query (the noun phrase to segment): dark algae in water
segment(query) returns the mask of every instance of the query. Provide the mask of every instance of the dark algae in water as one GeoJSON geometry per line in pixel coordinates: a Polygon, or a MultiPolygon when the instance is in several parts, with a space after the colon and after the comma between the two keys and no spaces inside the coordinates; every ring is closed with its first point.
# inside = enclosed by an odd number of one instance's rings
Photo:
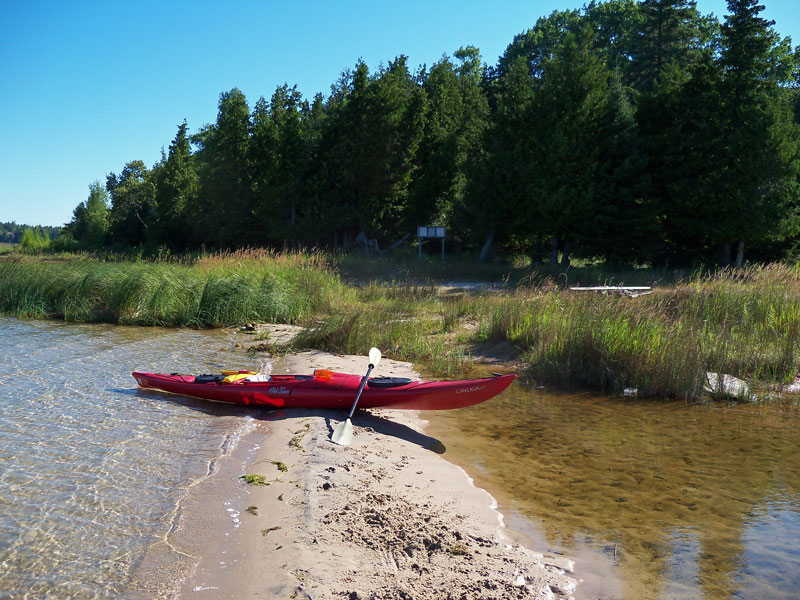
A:
{"type": "MultiPolygon", "coordinates": [[[[765,598],[794,600],[800,587],[800,441],[800,409],[795,405],[730,405],[636,400],[588,394],[554,394],[518,383],[493,401],[457,412],[434,415],[428,433],[441,439],[448,448],[448,457],[467,466],[481,485],[493,490],[501,500],[501,510],[526,516],[533,538],[579,559],[588,551],[595,551],[621,581],[621,589],[601,595],[605,598],[676,600],[682,598],[761,600],[765,598]]],[[[589,580],[583,590],[592,590],[589,580]]]]}

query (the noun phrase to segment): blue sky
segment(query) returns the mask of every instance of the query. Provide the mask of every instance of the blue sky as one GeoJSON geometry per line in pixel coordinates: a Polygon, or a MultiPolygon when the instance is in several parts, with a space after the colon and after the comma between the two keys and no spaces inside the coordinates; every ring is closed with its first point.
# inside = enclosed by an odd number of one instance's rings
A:
{"type": "MultiPolygon", "coordinates": [[[[426,1],[382,2],[377,0],[353,2],[316,1],[223,3],[178,1],[91,2],[0,0],[0,221],[59,226],[70,220],[74,207],[88,196],[88,184],[120,170],[126,162],[139,158],[151,167],[174,136],[178,125],[186,118],[191,132],[215,120],[219,93],[239,86],[252,106],[260,95],[269,98],[276,87],[288,81],[309,98],[317,92],[326,93],[342,71],[361,58],[373,69],[401,54],[408,55],[410,67],[433,63],[463,45],[478,46],[486,63],[494,65],[514,35],[532,27],[537,18],[558,9],[577,8],[583,4],[562,0],[426,1]]],[[[776,31],[800,44],[800,2],[796,0],[763,0],[765,17],[776,20],[776,31]]],[[[702,13],[726,14],[725,0],[697,0],[702,13]]]]}

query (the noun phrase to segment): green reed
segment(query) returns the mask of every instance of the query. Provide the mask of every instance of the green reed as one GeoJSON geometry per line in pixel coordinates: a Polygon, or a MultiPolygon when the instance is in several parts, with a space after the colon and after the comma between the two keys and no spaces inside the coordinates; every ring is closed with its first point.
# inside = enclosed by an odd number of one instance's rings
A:
{"type": "Polygon", "coordinates": [[[558,278],[529,278],[525,284],[499,291],[450,291],[406,279],[398,283],[343,284],[332,258],[321,253],[277,253],[260,250],[162,259],[153,262],[78,257],[51,259],[14,256],[0,259],[0,311],[20,316],[151,325],[210,327],[240,324],[248,321],[298,323],[308,327],[293,345],[363,355],[373,344],[389,357],[421,363],[438,375],[468,371],[470,349],[490,351],[493,344],[503,344],[504,354],[513,349],[535,378],[561,386],[586,385],[614,393],[633,386],[641,395],[695,398],[702,394],[707,372],[726,373],[764,383],[784,383],[794,378],[800,358],[800,267],[777,264],[703,274],[667,287],[657,287],[651,295],[634,298],[567,291],[558,278]]]}
{"type": "Polygon", "coordinates": [[[429,371],[437,375],[448,375],[468,370],[468,358],[465,348],[457,344],[451,343],[443,334],[442,320],[432,308],[438,303],[434,300],[421,304],[402,300],[400,301],[376,302],[370,305],[351,308],[319,321],[298,335],[293,342],[293,346],[299,348],[319,348],[342,353],[363,354],[372,346],[378,346],[384,355],[397,359],[424,363],[429,371]]]}
{"type": "Polygon", "coordinates": [[[618,392],[627,387],[636,387],[642,395],[660,395],[694,397],[702,387],[704,371],[696,349],[688,341],[684,324],[660,318],[658,311],[642,304],[634,305],[635,299],[563,293],[559,291],[534,292],[520,293],[497,299],[489,305],[480,321],[478,337],[490,341],[507,341],[519,349],[524,360],[530,364],[531,374],[538,379],[561,385],[589,385],[610,392],[618,392]]]}
{"type": "Polygon", "coordinates": [[[275,258],[269,255],[251,256],[241,254],[206,259],[190,264],[167,262],[105,262],[89,258],[75,258],[63,260],[46,260],[17,257],[0,261],[0,311],[24,317],[56,317],[78,321],[107,321],[127,324],[205,327],[231,325],[251,321],[292,323],[309,314],[331,311],[352,293],[347,291],[334,273],[312,255],[275,258]]]}
{"type": "Polygon", "coordinates": [[[637,388],[640,394],[695,398],[703,392],[706,371],[727,373],[765,383],[787,382],[796,374],[800,351],[800,277],[796,268],[779,264],[736,272],[723,271],[699,277],[671,288],[657,289],[652,295],[636,298],[597,295],[539,288],[523,290],[488,301],[482,308],[478,338],[496,342],[507,341],[519,348],[535,377],[562,385],[578,383],[617,393],[627,387],[637,388]]]}

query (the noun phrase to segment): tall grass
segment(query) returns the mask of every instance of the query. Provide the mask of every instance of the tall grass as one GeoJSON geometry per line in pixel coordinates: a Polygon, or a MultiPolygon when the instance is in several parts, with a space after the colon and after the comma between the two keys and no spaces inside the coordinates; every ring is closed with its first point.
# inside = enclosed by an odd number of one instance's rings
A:
{"type": "Polygon", "coordinates": [[[314,323],[295,338],[293,345],[297,347],[320,348],[343,353],[362,354],[372,346],[378,346],[384,354],[395,359],[412,361],[425,364],[427,370],[437,375],[450,375],[463,372],[469,368],[468,357],[464,347],[454,343],[445,336],[447,327],[444,314],[440,310],[443,301],[437,294],[435,288],[423,286],[379,286],[374,284],[358,289],[358,302],[314,323]]]}
{"type": "Polygon", "coordinates": [[[763,382],[787,382],[796,375],[800,356],[800,270],[784,265],[770,265],[737,272],[723,271],[697,277],[690,281],[670,288],[658,289],[651,295],[634,299],[624,297],[579,294],[536,288],[492,299],[483,306],[478,337],[482,339],[510,342],[520,349],[534,376],[560,384],[581,383],[612,392],[635,386],[642,394],[694,398],[703,392],[706,371],[726,373],[763,382]]]}
{"type": "Polygon", "coordinates": [[[480,320],[478,338],[493,341],[507,341],[519,348],[534,377],[560,385],[589,385],[608,392],[618,392],[627,387],[637,387],[642,395],[660,395],[684,397],[695,397],[702,388],[705,372],[699,352],[684,323],[662,318],[656,307],[637,303],[629,298],[580,295],[550,291],[539,293],[523,292],[497,299],[485,308],[485,314],[480,320]]]}
{"type": "Polygon", "coordinates": [[[344,299],[355,295],[344,287],[338,277],[315,255],[274,256],[268,253],[250,254],[245,252],[205,258],[190,265],[170,262],[105,262],[89,258],[52,261],[15,257],[0,261],[0,311],[24,317],[56,317],[79,321],[107,321],[124,324],[210,327],[237,324],[248,321],[293,323],[309,314],[333,311],[344,299]]]}
{"type": "Polygon", "coordinates": [[[394,357],[432,364],[438,373],[452,373],[464,369],[469,348],[480,342],[508,343],[516,350],[535,378],[560,386],[587,385],[613,394],[631,386],[643,396],[662,396],[695,399],[704,392],[707,371],[727,373],[759,382],[787,382],[796,374],[800,351],[800,269],[784,265],[771,265],[734,272],[724,271],[700,275],[676,285],[656,289],[654,294],[637,298],[566,291],[552,280],[500,293],[468,293],[445,295],[433,285],[382,285],[374,283],[358,288],[358,302],[320,321],[297,341],[300,345],[325,348],[333,351],[363,353],[371,344],[378,344],[394,357]]]}
{"type": "Polygon", "coordinates": [[[612,393],[633,386],[643,395],[695,398],[702,393],[707,372],[727,373],[761,382],[788,382],[796,375],[800,353],[800,267],[779,264],[701,274],[635,299],[568,291],[558,277],[530,277],[503,291],[447,293],[430,282],[401,278],[399,283],[362,282],[356,286],[344,285],[336,269],[336,259],[320,253],[278,253],[250,249],[237,252],[163,259],[151,262],[77,257],[46,259],[16,256],[0,258],[0,311],[21,316],[150,325],[209,327],[239,324],[247,321],[297,323],[308,326],[293,344],[360,355],[374,345],[393,358],[416,361],[438,374],[458,374],[469,368],[469,350],[482,342],[502,343],[515,349],[534,377],[562,386],[589,385],[612,393]]]}

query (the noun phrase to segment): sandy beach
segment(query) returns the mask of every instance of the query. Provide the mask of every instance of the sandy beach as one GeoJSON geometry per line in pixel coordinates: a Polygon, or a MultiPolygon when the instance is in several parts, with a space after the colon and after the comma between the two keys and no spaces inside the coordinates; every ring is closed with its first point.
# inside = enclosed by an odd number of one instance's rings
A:
{"type": "MultiPolygon", "coordinates": [[[[465,599],[570,598],[576,588],[572,561],[564,557],[544,555],[522,545],[522,539],[506,528],[490,494],[474,486],[465,471],[447,461],[442,443],[424,434],[424,414],[413,411],[385,410],[358,411],[354,418],[355,432],[351,446],[338,446],[329,441],[333,427],[345,416],[337,411],[295,411],[276,412],[266,417],[267,435],[242,473],[264,474],[268,485],[248,487],[247,505],[240,509],[238,557],[231,568],[208,579],[220,557],[204,552],[198,568],[178,585],[178,599],[263,598],[352,599],[465,599]]],[[[365,357],[308,352],[287,356],[285,367],[293,372],[309,373],[317,367],[356,373],[365,371],[365,357]]],[[[417,377],[410,364],[383,359],[373,373],[377,376],[417,377]]]]}

